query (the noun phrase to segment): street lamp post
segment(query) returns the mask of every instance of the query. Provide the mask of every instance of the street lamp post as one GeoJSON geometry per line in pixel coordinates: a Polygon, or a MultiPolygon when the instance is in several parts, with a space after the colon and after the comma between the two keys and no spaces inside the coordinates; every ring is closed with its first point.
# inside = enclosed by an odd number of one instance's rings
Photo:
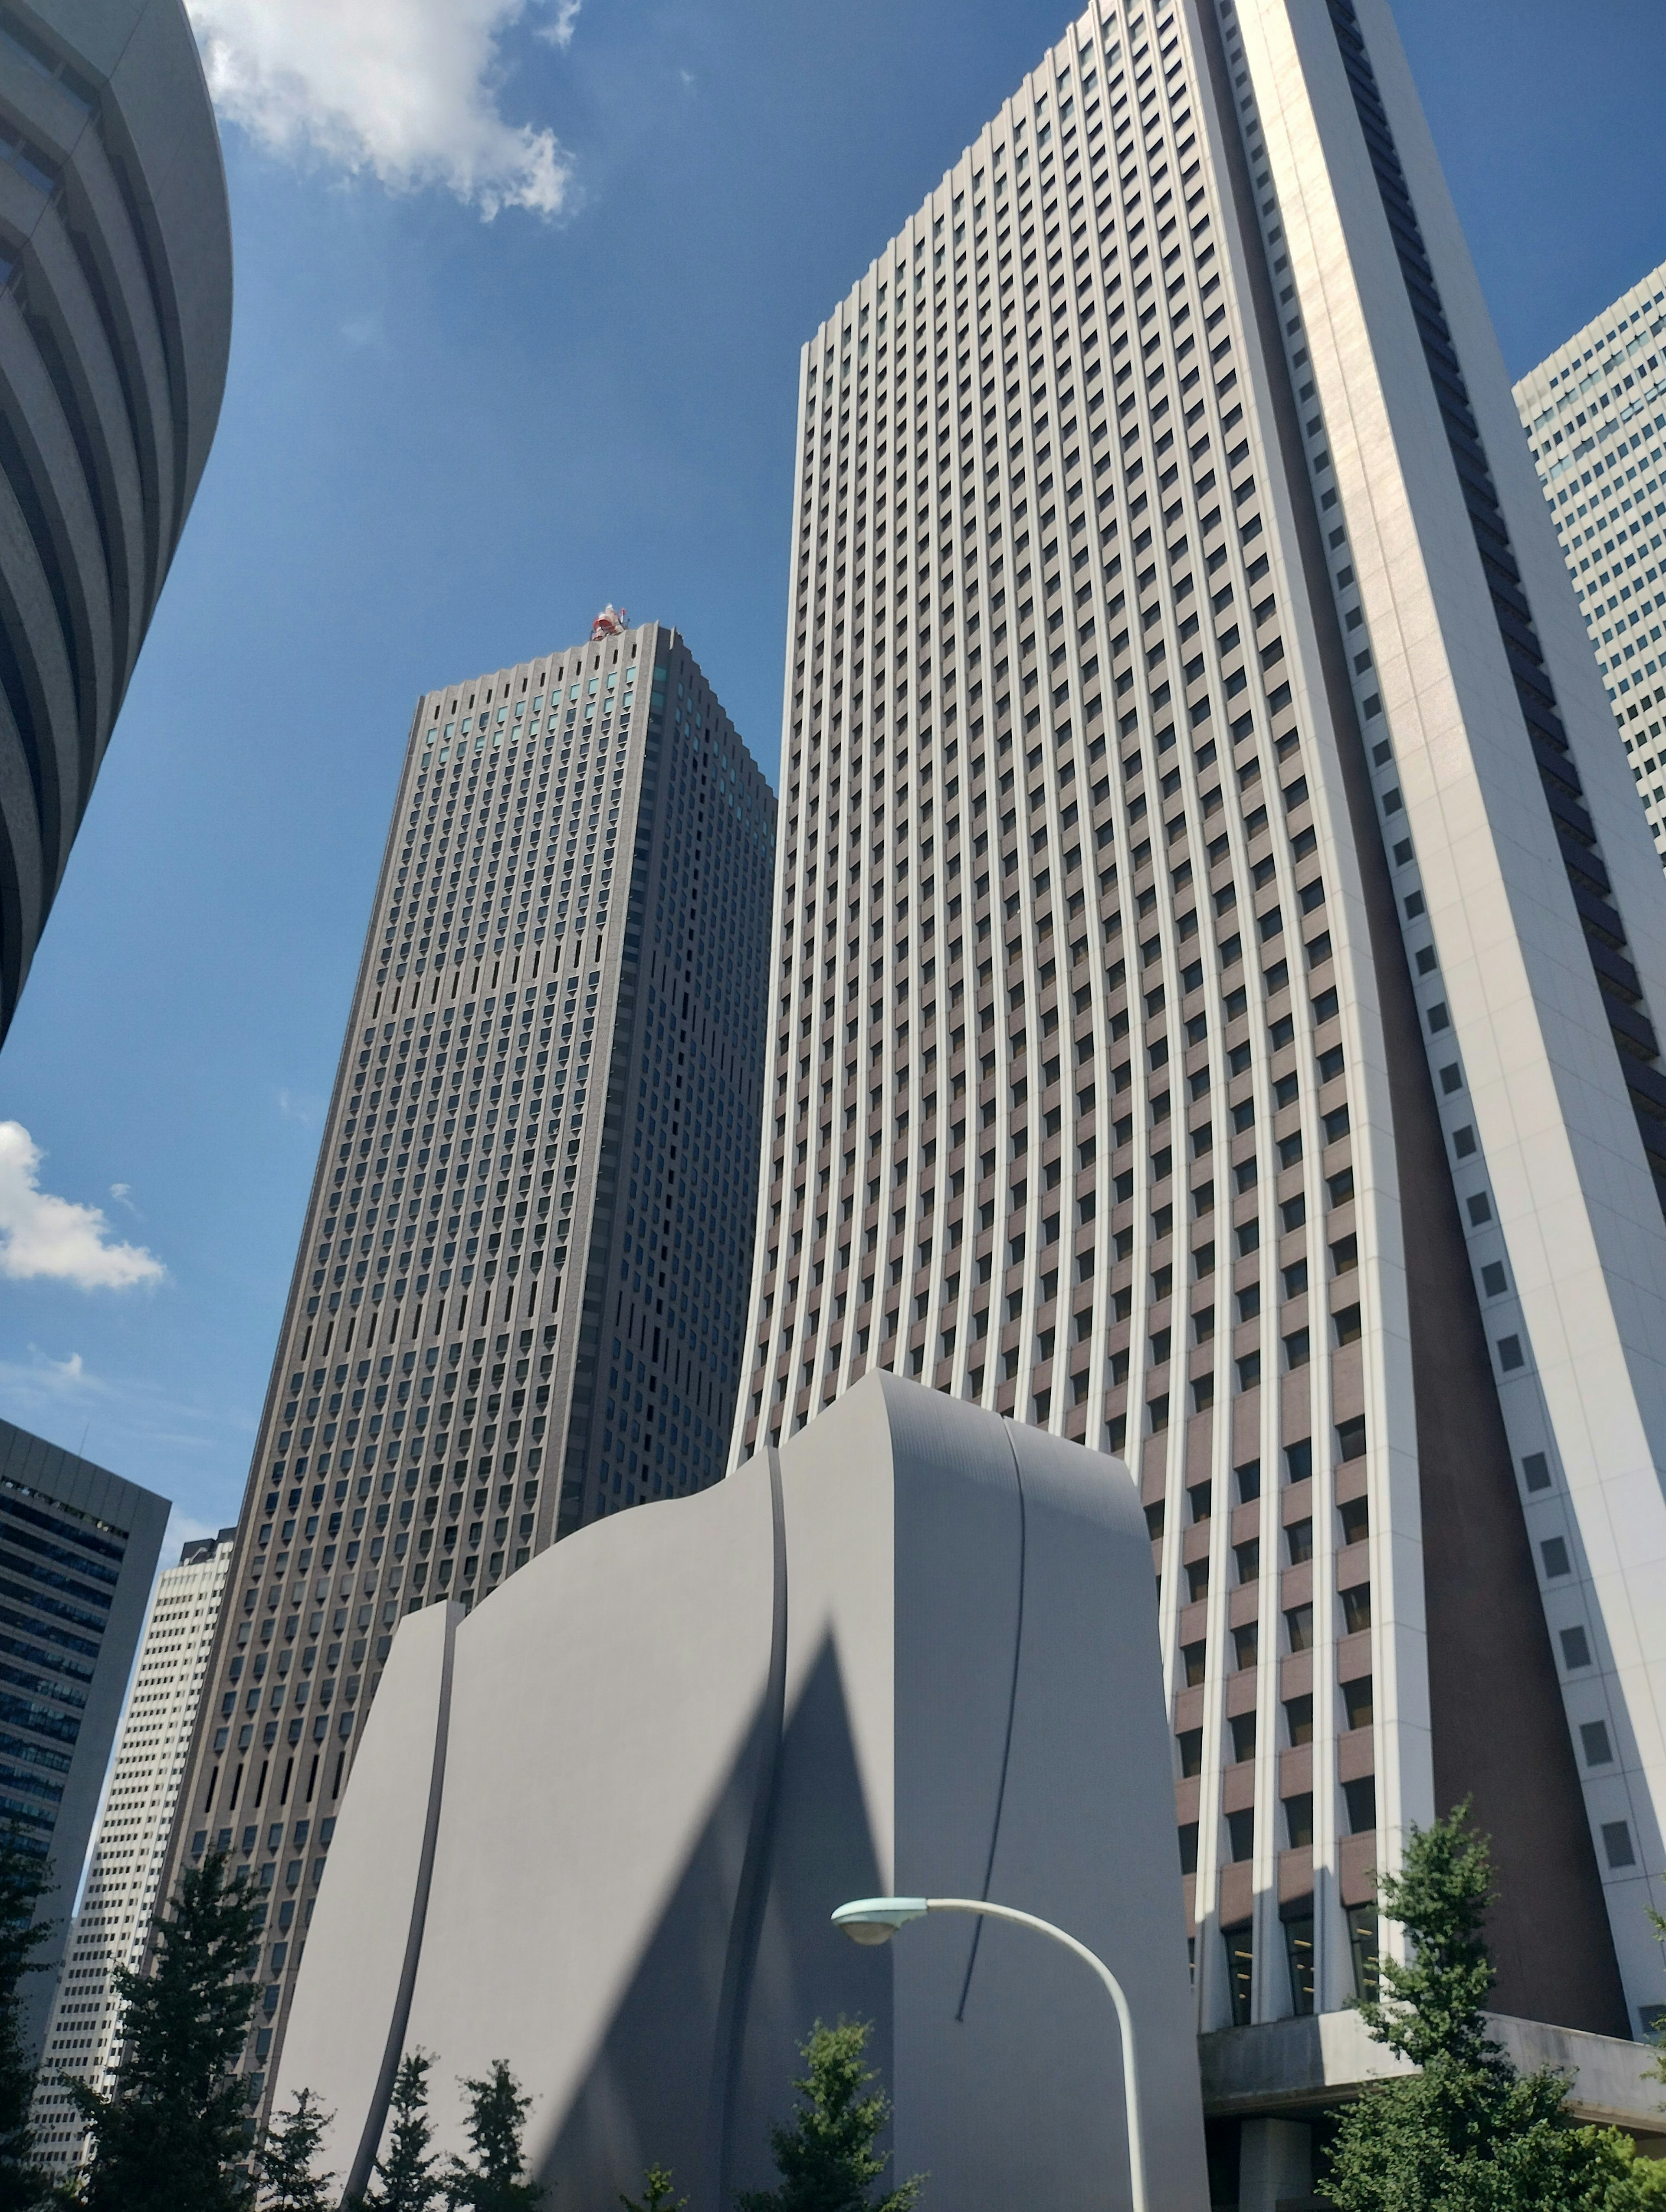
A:
{"type": "Polygon", "coordinates": [[[982,1900],[943,1898],[891,1898],[856,1900],[842,1905],[831,1915],[833,1922],[860,1945],[877,1945],[887,1942],[898,1929],[932,1912],[958,1912],[1003,1920],[1034,1930],[1055,1941],[1084,1961],[1101,1980],[1116,2006],[1121,2033],[1133,2212],[1148,2212],[1137,2081],[1135,2044],[1132,2015],[1124,1991],[1105,1963],[1078,1940],[1051,1923],[1013,1908],[982,1900]]]}

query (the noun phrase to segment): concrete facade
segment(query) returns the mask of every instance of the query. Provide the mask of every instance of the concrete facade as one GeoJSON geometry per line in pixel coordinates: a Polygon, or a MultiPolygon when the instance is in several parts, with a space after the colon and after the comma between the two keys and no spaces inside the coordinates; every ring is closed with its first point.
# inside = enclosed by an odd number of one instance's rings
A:
{"type": "Polygon", "coordinates": [[[1516,384],[1514,397],[1639,793],[1659,854],[1666,859],[1666,277],[1663,262],[1516,384]]]}
{"type": "Polygon", "coordinates": [[[59,2077],[71,2074],[106,2094],[112,2088],[125,2009],[115,1994],[112,1977],[119,1967],[138,1970],[160,1900],[160,1885],[220,1610],[235,1530],[185,1542],[179,1562],[157,1579],[76,1917],[70,1931],[43,2046],[43,2078],[36,2087],[30,2113],[36,2160],[60,2181],[81,2161],[84,2136],[59,2077]]]}
{"type": "Polygon", "coordinates": [[[264,2091],[283,2037],[298,1936],[307,1928],[361,1725],[403,1613],[441,1600],[472,1607],[560,1536],[643,1501],[694,1492],[719,1479],[733,1413],[755,1205],[774,797],[679,634],[650,622],[425,695],[417,705],[239,1526],[230,1587],[173,1844],[173,1873],[216,1844],[276,1887],[259,1970],[264,1990],[246,2062],[264,2091]]]}
{"type": "Polygon", "coordinates": [[[54,1884],[38,1905],[36,1920],[54,1923],[52,1935],[32,1956],[41,1970],[27,1981],[20,2001],[20,2037],[32,2058],[41,2055],[76,1899],[144,1618],[169,1508],[167,1501],[30,1433],[0,1420],[0,1814],[52,1857],[54,1884]]]}
{"type": "Polygon", "coordinates": [[[1396,1863],[1407,1830],[1468,1796],[1495,1846],[1497,2002],[1510,2014],[1623,2038],[1666,1998],[1643,1906],[1662,1844],[1666,1295],[1666,902],[1476,282],[1385,0],[1189,0],[1080,15],[830,313],[802,354],[784,719],[772,1127],[766,1125],[747,1389],[731,1462],[783,1443],[876,1364],[1130,1462],[1152,1536],[1201,2033],[1338,2012],[1375,1974],[1375,1872],[1396,1863]]]}
{"type": "Polygon", "coordinates": [[[801,1434],[707,1496],[586,1532],[539,1560],[474,1618],[438,1607],[404,1624],[354,1773],[293,2007],[277,2097],[310,2084],[337,2114],[326,2162],[359,2183],[379,2139],[392,2070],[402,2049],[431,2050],[440,2142],[461,2147],[458,2076],[502,2055],[533,2095],[528,2157],[566,2202],[601,2205],[660,2159],[702,2212],[770,2180],[766,2125],[787,2108],[798,2046],[816,2019],[856,2014],[875,2022],[873,2054],[895,2100],[895,2172],[930,2171],[933,2197],[973,2212],[1040,2200],[1066,2209],[1128,2203],[1115,2014],[1094,1979],[1054,1947],[989,1923],[927,1921],[880,1952],[857,1949],[828,1920],[848,1897],[897,1891],[995,1897],[1049,1917],[1098,1950],[1124,1982],[1138,2025],[1152,2204],[1203,2212],[1201,2130],[1146,1538],[1130,1482],[1120,1464],[889,1377],[870,1377],[801,1434]]]}
{"type": "Polygon", "coordinates": [[[8,1029],[207,459],[225,386],[232,313],[229,214],[217,130],[183,0],[15,0],[0,30],[0,634],[7,671],[0,687],[0,1039],[8,1029]]]}

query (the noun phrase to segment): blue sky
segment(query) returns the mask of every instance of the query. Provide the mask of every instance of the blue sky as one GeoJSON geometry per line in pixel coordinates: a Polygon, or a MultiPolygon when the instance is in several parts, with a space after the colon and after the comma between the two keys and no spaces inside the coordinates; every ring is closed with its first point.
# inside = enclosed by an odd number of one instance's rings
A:
{"type": "MultiPolygon", "coordinates": [[[[1063,10],[1030,0],[354,0],[355,55],[283,49],[287,0],[191,0],[241,120],[226,125],[239,286],[231,379],[216,448],[0,1067],[0,1108],[40,1149],[40,1188],[106,1216],[106,1236],[153,1254],[162,1274],[119,1288],[0,1276],[0,1412],[173,1498],[191,1529],[236,1516],[413,701],[422,689],[572,642],[606,599],[679,626],[770,775],[776,765],[798,345],[1065,23],[1063,10]],[[410,106],[396,135],[355,113],[353,67],[386,81],[374,41],[397,19],[410,106]],[[252,92],[239,40],[274,27],[283,73],[252,92]],[[491,69],[471,99],[458,41],[491,69]],[[443,77],[447,99],[426,100],[425,68],[443,77]],[[510,202],[483,220],[481,191],[510,202]]],[[[1666,253],[1666,18],[1656,0],[1397,0],[1396,11],[1511,370],[1518,374],[1666,253]]]]}

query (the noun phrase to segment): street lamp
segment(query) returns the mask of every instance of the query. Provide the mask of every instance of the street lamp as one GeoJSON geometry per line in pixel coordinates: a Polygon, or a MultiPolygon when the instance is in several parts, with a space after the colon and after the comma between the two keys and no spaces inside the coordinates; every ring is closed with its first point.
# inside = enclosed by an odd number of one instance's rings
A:
{"type": "Polygon", "coordinates": [[[875,1946],[887,1942],[897,1929],[933,1912],[958,1912],[1006,1921],[1044,1935],[1079,1957],[1096,1973],[1110,1993],[1116,2010],[1122,2044],[1125,2102],[1133,2212],[1147,2212],[1143,2149],[1140,2128],[1134,2029],[1131,2012],[1122,1988],[1103,1960],[1075,1938],[1053,1923],[1020,1911],[991,1902],[947,1898],[891,1897],[852,1901],[839,1907],[831,1916],[834,1923],[860,1945],[875,1946]]]}

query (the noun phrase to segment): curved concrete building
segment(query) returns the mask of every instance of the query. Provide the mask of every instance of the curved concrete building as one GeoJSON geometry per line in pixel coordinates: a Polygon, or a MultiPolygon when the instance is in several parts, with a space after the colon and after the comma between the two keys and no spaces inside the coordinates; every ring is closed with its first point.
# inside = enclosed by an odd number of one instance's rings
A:
{"type": "Polygon", "coordinates": [[[180,0],[10,0],[0,12],[0,1038],[12,1017],[204,467],[216,428],[227,372],[231,310],[230,219],[217,133],[198,52],[180,0]]]}
{"type": "Polygon", "coordinates": [[[403,1620],[354,1768],[297,1984],[276,2089],[279,2105],[311,2087],[332,2116],[321,2162],[361,2190],[383,2134],[392,2073],[404,2050],[434,2053],[432,2113],[441,2152],[465,2147],[459,2077],[504,2057],[531,2094],[528,2164],[561,2205],[601,2208],[660,2160],[696,2212],[721,2212],[772,2179],[768,2128],[789,2106],[800,2045],[817,2018],[873,2021],[872,2055],[894,2096],[893,2172],[930,2174],[929,2203],[962,2212],[1127,2210],[1128,2166],[1116,2014],[1091,1974],[1053,1946],[996,1923],[935,1918],[885,1949],[857,1949],[830,1923],[838,1904],[880,1893],[987,1898],[1043,1915],[1091,1945],[1121,1978],[1138,2025],[1140,2127],[1153,2207],[1200,2212],[1208,2201],[1148,1545],[1132,1482],[1118,1462],[889,1376],[869,1376],[806,1429],[706,1492],[590,1525],[535,1559],[474,1613],[435,1604],[403,1620]]]}

